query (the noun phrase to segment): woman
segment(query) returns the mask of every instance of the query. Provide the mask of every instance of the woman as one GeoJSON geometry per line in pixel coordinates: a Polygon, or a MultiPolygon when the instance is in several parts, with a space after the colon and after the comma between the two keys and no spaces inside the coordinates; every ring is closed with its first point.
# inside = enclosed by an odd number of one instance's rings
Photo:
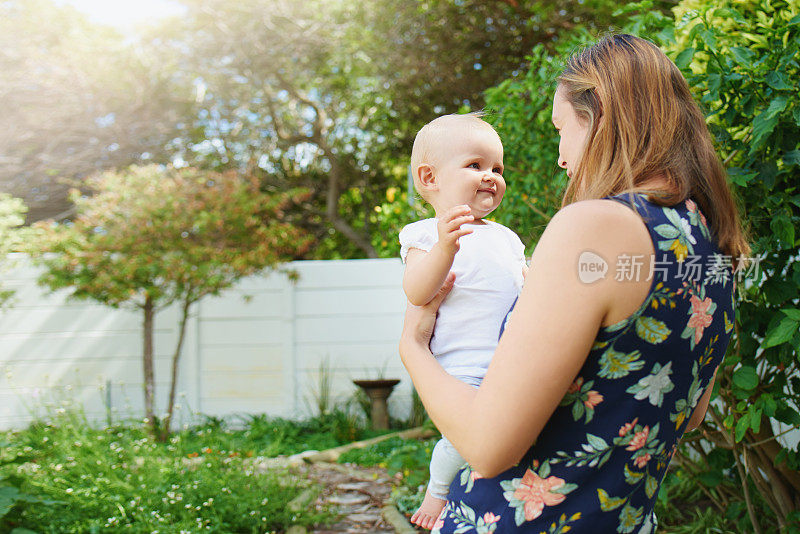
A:
{"type": "Polygon", "coordinates": [[[561,209],[547,226],[533,254],[525,285],[509,318],[484,381],[477,390],[450,377],[431,356],[428,345],[438,306],[454,283],[451,275],[436,298],[424,307],[408,307],[399,351],[431,419],[468,462],[451,485],[447,505],[434,526],[434,532],[570,532],[574,533],[649,532],[654,528],[653,508],[657,492],[681,435],[699,425],[705,414],[717,368],[723,357],[732,331],[734,282],[731,263],[750,254],[732,196],[703,118],[680,71],[655,45],[632,35],[607,37],[570,58],[554,95],[553,122],[561,138],[558,163],[570,176],[561,209]]]}

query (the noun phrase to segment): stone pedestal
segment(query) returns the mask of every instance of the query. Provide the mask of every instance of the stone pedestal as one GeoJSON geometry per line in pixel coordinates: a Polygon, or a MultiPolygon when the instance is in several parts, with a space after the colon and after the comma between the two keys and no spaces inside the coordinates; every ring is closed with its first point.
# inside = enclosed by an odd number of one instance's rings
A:
{"type": "Polygon", "coordinates": [[[398,379],[383,379],[381,380],[353,380],[354,384],[363,389],[371,401],[371,417],[373,428],[382,430],[389,429],[389,421],[387,399],[391,395],[393,388],[401,381],[398,379]]]}

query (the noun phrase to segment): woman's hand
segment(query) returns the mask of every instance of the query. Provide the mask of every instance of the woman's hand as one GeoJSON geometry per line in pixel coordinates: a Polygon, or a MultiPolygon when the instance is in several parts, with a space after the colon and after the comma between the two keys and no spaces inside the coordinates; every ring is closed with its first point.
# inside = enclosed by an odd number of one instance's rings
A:
{"type": "Polygon", "coordinates": [[[403,332],[401,337],[402,341],[422,345],[427,349],[434,330],[437,313],[441,304],[453,287],[455,279],[455,274],[450,272],[439,290],[433,298],[426,304],[422,306],[416,306],[408,302],[404,322],[403,332]]]}

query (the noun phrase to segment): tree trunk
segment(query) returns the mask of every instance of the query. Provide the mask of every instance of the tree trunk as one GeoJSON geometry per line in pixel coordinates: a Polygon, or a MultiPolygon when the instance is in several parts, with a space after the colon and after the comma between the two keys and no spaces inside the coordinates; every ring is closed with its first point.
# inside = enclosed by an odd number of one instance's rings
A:
{"type": "Polygon", "coordinates": [[[171,423],[174,411],[176,389],[178,376],[179,361],[185,336],[186,326],[188,318],[188,314],[192,301],[187,298],[183,303],[181,320],[179,330],[179,336],[177,346],[172,358],[171,380],[170,385],[170,391],[167,411],[167,415],[160,430],[159,440],[165,443],[170,433],[171,423]]]}
{"type": "Polygon", "coordinates": [[[153,352],[153,330],[154,308],[152,298],[149,294],[145,300],[144,308],[143,349],[144,387],[144,392],[145,410],[146,418],[145,422],[153,436],[156,434],[157,422],[154,411],[154,390],[155,386],[154,377],[153,352]]]}
{"type": "Polygon", "coordinates": [[[328,175],[328,188],[326,202],[326,216],[333,226],[347,238],[366,253],[368,258],[377,258],[378,254],[370,242],[368,235],[362,235],[346,222],[339,214],[339,208],[341,167],[336,155],[329,150],[326,144],[321,143],[317,142],[325,151],[328,159],[331,165],[331,169],[328,175]]]}

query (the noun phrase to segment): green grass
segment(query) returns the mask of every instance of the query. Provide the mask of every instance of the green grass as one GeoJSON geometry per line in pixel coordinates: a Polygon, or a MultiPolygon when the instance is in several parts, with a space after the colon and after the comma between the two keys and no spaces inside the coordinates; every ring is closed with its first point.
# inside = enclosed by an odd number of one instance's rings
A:
{"type": "Polygon", "coordinates": [[[344,417],[334,415],[298,423],[255,417],[242,429],[229,429],[222,421],[210,419],[200,427],[179,432],[166,443],[154,442],[139,424],[120,425],[104,429],[95,428],[79,412],[63,412],[21,431],[0,433],[0,440],[5,446],[0,449],[0,533],[21,527],[42,533],[145,532],[173,533],[190,532],[259,533],[283,530],[293,524],[309,526],[333,520],[331,511],[306,509],[301,513],[290,512],[286,505],[309,486],[287,470],[256,471],[251,457],[290,454],[310,448],[325,448],[347,442],[371,431],[351,425],[344,417]]]}

